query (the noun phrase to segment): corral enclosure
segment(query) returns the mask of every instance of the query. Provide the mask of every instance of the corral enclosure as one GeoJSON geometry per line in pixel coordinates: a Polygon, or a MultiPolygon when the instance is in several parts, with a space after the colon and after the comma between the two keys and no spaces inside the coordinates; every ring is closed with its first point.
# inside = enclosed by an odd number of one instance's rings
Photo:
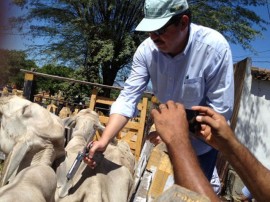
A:
{"type": "MultiPolygon", "coordinates": [[[[251,69],[251,62],[249,58],[236,64],[235,65],[235,107],[233,116],[231,120],[231,125],[238,137],[255,155],[259,159],[269,168],[269,164],[266,160],[269,154],[269,147],[265,144],[269,138],[267,131],[269,132],[265,120],[269,118],[269,113],[264,113],[269,111],[269,94],[267,90],[269,86],[269,80],[263,80],[253,77],[256,70],[251,69]]],[[[74,103],[68,103],[59,96],[55,95],[51,96],[45,93],[36,95],[32,95],[33,101],[38,102],[45,107],[51,112],[63,117],[68,116],[72,116],[72,113],[76,114],[81,108],[89,108],[98,112],[100,116],[100,120],[105,126],[108,120],[108,114],[104,113],[104,108],[100,108],[98,104],[107,105],[108,110],[115,99],[99,96],[99,90],[103,88],[111,88],[117,90],[123,89],[118,87],[113,87],[81,81],[77,81],[80,83],[93,86],[92,92],[89,96],[89,102],[84,105],[74,105],[74,103]]],[[[129,121],[125,128],[118,134],[117,138],[126,140],[137,159],[138,161],[141,154],[141,150],[144,144],[144,136],[149,129],[149,111],[154,100],[151,93],[146,92],[138,105],[139,113],[137,117],[129,121]]],[[[233,194],[228,193],[228,174],[231,169],[226,161],[219,155],[217,166],[222,184],[224,194],[233,194]]],[[[30,99],[31,95],[31,82],[39,76],[50,76],[52,75],[40,75],[36,72],[21,70],[25,72],[25,90],[24,95],[30,99]]],[[[155,181],[152,182],[152,186],[147,188],[151,191],[148,193],[157,196],[163,191],[166,185],[166,180],[160,181],[156,176],[155,181]],[[156,186],[159,188],[157,192],[156,186]]],[[[161,165],[156,165],[157,159],[153,162],[149,162],[148,169],[153,165],[157,167],[157,174],[161,174],[169,179],[171,170],[162,170],[161,165]]],[[[56,76],[51,76],[56,79],[62,79],[66,81],[76,82],[75,80],[67,78],[61,78],[56,76]]],[[[95,138],[99,138],[101,134],[97,133],[95,138]]],[[[164,158],[160,164],[164,165],[164,159],[169,162],[164,158]]],[[[150,160],[155,157],[151,157],[150,160]]],[[[231,192],[235,190],[229,190],[231,192]]],[[[163,158],[159,156],[158,158],[163,158]]]]}
{"type": "MultiPolygon", "coordinates": [[[[99,91],[105,88],[119,91],[123,88],[112,86],[108,86],[100,84],[77,80],[51,75],[35,72],[24,70],[20,70],[25,73],[24,97],[32,101],[37,102],[45,107],[53,113],[57,114],[61,118],[67,117],[77,113],[80,109],[85,108],[89,108],[97,112],[100,116],[100,120],[102,124],[106,125],[108,121],[109,111],[110,107],[115,100],[114,98],[103,97],[99,95],[99,91]],[[89,92],[89,102],[83,105],[81,104],[68,103],[58,94],[51,96],[45,93],[40,93],[36,95],[33,95],[32,88],[33,80],[38,78],[40,76],[74,83],[78,83],[84,85],[90,85],[92,88],[91,92],[89,92]]],[[[149,107],[151,103],[152,94],[149,92],[145,92],[141,100],[137,106],[138,116],[132,119],[127,123],[125,127],[117,136],[118,139],[122,139],[129,143],[131,149],[137,160],[139,159],[140,153],[144,140],[144,135],[146,131],[149,127],[146,122],[148,120],[149,112],[149,107]]],[[[96,138],[99,138],[100,134],[97,133],[96,138]]],[[[61,89],[56,89],[60,91],[61,93],[61,89]]]]}

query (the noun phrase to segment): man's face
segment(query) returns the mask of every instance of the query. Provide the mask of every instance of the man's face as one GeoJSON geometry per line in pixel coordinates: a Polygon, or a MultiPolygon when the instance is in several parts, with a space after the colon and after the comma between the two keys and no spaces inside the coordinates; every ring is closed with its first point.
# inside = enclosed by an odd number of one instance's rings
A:
{"type": "Polygon", "coordinates": [[[155,32],[150,32],[149,34],[151,38],[159,50],[163,52],[171,55],[174,56],[181,52],[185,46],[186,42],[186,32],[182,30],[181,29],[181,23],[177,24],[179,25],[172,24],[167,27],[166,28],[166,29],[161,31],[161,34],[159,34],[159,30],[155,32]]]}

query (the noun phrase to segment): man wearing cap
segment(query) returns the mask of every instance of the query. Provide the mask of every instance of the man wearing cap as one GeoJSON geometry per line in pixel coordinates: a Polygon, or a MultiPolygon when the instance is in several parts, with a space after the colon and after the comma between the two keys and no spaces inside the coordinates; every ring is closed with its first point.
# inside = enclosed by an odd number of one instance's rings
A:
{"type": "MultiPolygon", "coordinates": [[[[89,166],[94,167],[95,163],[92,159],[93,154],[97,151],[104,151],[111,139],[123,128],[130,118],[136,116],[136,106],[145,90],[150,79],[152,83],[153,92],[161,103],[165,103],[169,100],[182,103],[186,108],[190,108],[195,105],[209,106],[224,116],[229,120],[233,112],[234,94],[233,65],[231,51],[226,39],[219,33],[212,29],[191,23],[191,13],[186,0],[146,0],[144,7],[145,18],[139,24],[136,28],[136,31],[149,32],[149,37],[142,42],[135,53],[133,59],[132,67],[130,75],[126,82],[124,87],[116,101],[111,108],[109,121],[100,140],[95,142],[89,153],[89,157],[85,158],[85,161],[89,166]]],[[[217,151],[200,140],[191,136],[192,140],[192,145],[195,150],[200,162],[200,164],[206,176],[210,181],[216,161],[217,151]]]]}

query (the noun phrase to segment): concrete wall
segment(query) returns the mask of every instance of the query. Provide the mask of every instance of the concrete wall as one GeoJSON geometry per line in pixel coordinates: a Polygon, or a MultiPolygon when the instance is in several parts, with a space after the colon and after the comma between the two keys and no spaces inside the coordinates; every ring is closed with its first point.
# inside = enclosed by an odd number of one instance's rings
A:
{"type": "Polygon", "coordinates": [[[269,170],[270,168],[270,81],[268,80],[265,81],[252,78],[251,71],[251,60],[246,71],[246,77],[245,81],[239,109],[238,118],[235,130],[235,133],[238,138],[269,170]]]}

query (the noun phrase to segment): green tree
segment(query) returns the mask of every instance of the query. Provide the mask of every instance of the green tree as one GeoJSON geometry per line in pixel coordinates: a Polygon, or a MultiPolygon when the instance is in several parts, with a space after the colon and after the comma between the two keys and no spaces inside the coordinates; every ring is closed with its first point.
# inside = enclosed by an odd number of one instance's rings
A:
{"type": "Polygon", "coordinates": [[[12,20],[17,23],[25,27],[29,26],[30,30],[28,29],[30,35],[34,37],[50,37],[47,45],[30,47],[41,55],[45,53],[46,57],[53,60],[67,62],[71,65],[79,67],[83,66],[87,81],[102,83],[109,85],[113,85],[114,80],[118,71],[126,64],[130,62],[131,57],[135,50],[137,45],[135,42],[138,41],[137,36],[131,32],[142,16],[141,9],[144,1],[132,0],[117,1],[101,0],[63,0],[59,1],[53,0],[43,0],[37,1],[33,0],[25,1],[16,0],[14,3],[25,8],[27,7],[27,11],[24,16],[12,20]]]}
{"type": "MultiPolygon", "coordinates": [[[[143,16],[143,8],[144,0],[13,0],[13,3],[26,10],[23,15],[12,20],[16,25],[20,25],[21,31],[25,31],[27,36],[34,37],[46,37],[47,45],[30,47],[30,50],[38,51],[39,56],[43,55],[48,59],[65,62],[74,67],[84,67],[85,76],[88,81],[101,83],[112,86],[118,71],[125,67],[131,60],[133,54],[141,39],[145,38],[145,34],[139,35],[133,31],[143,16]]],[[[249,45],[252,40],[260,35],[261,31],[265,29],[267,22],[254,12],[250,10],[250,6],[262,6],[268,3],[264,0],[247,0],[229,1],[223,0],[219,1],[215,0],[188,1],[193,13],[193,22],[214,28],[221,32],[230,42],[240,44],[245,48],[251,48],[249,45]]]]}
{"type": "Polygon", "coordinates": [[[260,14],[255,12],[250,9],[253,7],[268,6],[268,2],[264,0],[239,0],[235,1],[219,0],[194,0],[190,1],[193,14],[193,21],[199,24],[213,28],[217,30],[223,34],[228,41],[235,44],[240,44],[243,48],[253,50],[251,46],[250,47],[250,42],[257,37],[261,37],[262,31],[266,30],[266,25],[270,24],[265,19],[261,18],[260,14]]]}
{"type": "MultiPolygon", "coordinates": [[[[36,92],[40,91],[44,91],[48,92],[52,95],[53,95],[59,91],[57,90],[62,90],[62,86],[64,82],[59,80],[52,79],[45,77],[38,77],[38,79],[36,79],[36,92]]],[[[70,68],[63,66],[58,66],[50,64],[37,69],[36,71],[42,73],[59,76],[64,77],[69,77],[69,76],[74,70],[70,68]]]]}
{"type": "Polygon", "coordinates": [[[33,68],[37,68],[37,66],[34,61],[27,59],[27,54],[23,51],[17,51],[3,50],[4,49],[0,50],[0,73],[1,71],[0,78],[0,86],[7,85],[17,85],[15,86],[19,89],[23,89],[24,79],[24,74],[19,70],[22,69],[27,69],[29,70],[33,68]]]}
{"type": "MultiPolygon", "coordinates": [[[[84,99],[89,99],[91,90],[92,87],[86,85],[59,80],[49,78],[45,77],[37,77],[39,78],[35,79],[36,93],[45,91],[50,93],[50,95],[55,95],[57,92],[57,94],[61,91],[63,97],[64,97],[65,101],[72,103],[77,103],[81,102],[86,100],[84,99]]],[[[83,75],[83,70],[79,68],[75,70],[69,67],[58,65],[54,65],[50,64],[48,65],[44,65],[43,67],[36,69],[36,71],[41,73],[63,77],[76,79],[79,80],[85,80],[85,77],[81,76],[83,75]]]]}
{"type": "MultiPolygon", "coordinates": [[[[74,83],[67,82],[63,83],[62,88],[64,91],[66,96],[66,100],[70,102],[78,104],[78,103],[82,102],[84,103],[89,102],[91,94],[91,92],[93,88],[93,86],[78,83],[74,83]]],[[[86,80],[85,71],[84,73],[84,68],[79,68],[75,70],[68,76],[71,78],[78,80],[86,80]]]]}

